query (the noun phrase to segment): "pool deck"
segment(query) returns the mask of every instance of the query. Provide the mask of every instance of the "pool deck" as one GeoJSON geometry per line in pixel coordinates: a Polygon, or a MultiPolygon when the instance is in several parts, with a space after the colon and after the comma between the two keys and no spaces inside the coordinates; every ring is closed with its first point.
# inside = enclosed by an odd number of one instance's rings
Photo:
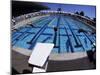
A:
{"type": "MultiPolygon", "coordinates": [[[[86,57],[81,58],[72,60],[59,60],[61,61],[55,60],[50,60],[48,61],[48,65],[47,72],[51,72],[64,71],[68,71],[79,70],[83,70],[94,69],[94,67],[93,63],[89,62],[88,58],[86,57]]],[[[12,66],[15,70],[21,74],[25,72],[22,72],[26,70],[30,71],[33,70],[31,69],[33,68],[29,67],[28,62],[29,56],[23,55],[13,50],[12,51],[12,66]]],[[[66,54],[66,56],[64,54],[64,57],[69,56],[66,54]]]]}

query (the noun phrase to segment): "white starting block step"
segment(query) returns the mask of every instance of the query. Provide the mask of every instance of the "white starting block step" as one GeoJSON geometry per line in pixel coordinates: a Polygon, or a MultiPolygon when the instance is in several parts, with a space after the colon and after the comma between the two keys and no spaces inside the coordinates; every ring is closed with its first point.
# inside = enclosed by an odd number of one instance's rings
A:
{"type": "Polygon", "coordinates": [[[46,72],[46,70],[42,68],[40,68],[34,67],[32,72],[34,73],[37,72],[46,72]]]}
{"type": "MultiPolygon", "coordinates": [[[[43,69],[42,68],[43,66],[46,62],[48,57],[48,58],[54,46],[54,44],[51,43],[37,43],[33,50],[31,55],[28,61],[29,64],[34,65],[41,67],[41,68],[37,68],[37,67],[35,67],[33,68],[33,72],[40,72],[40,71],[43,71],[43,69]]],[[[44,70],[46,70],[44,69],[44,70]]],[[[47,65],[46,65],[47,66],[47,65]]]]}

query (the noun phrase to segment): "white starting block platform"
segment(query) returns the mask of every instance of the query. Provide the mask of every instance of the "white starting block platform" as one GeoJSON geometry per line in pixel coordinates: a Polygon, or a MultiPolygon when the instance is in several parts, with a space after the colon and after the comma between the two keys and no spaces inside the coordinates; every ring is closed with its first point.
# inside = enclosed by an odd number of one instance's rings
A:
{"type": "Polygon", "coordinates": [[[54,44],[50,43],[37,43],[33,50],[31,55],[28,61],[29,64],[34,65],[41,67],[41,68],[34,67],[33,70],[33,72],[46,72],[45,69],[42,68],[45,63],[46,63],[46,66],[47,68],[47,63],[46,62],[48,57],[49,57],[50,54],[54,46],[54,44]]]}

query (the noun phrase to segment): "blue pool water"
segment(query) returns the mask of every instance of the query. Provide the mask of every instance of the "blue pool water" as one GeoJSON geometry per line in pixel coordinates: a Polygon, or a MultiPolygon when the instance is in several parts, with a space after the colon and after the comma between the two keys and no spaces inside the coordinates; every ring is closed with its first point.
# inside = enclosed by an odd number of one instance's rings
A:
{"type": "Polygon", "coordinates": [[[46,17],[38,19],[38,20],[32,22],[32,26],[28,25],[26,25],[17,29],[17,31],[12,32],[12,46],[19,47],[27,49],[32,50],[37,42],[48,43],[54,43],[55,46],[54,47],[52,51],[52,52],[57,53],[72,52],[76,52],[87,51],[92,49],[93,43],[97,42],[96,41],[96,34],[91,34],[93,30],[92,28],[82,22],[79,21],[69,16],[57,15],[53,15],[46,17]],[[86,32],[80,32],[79,34],[79,29],[82,29],[86,32]]]}

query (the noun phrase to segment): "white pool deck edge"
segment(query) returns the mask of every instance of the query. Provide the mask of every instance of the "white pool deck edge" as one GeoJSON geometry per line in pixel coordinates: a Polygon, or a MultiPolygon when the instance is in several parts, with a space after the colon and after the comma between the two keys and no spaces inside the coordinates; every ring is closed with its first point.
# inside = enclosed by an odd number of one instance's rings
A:
{"type": "MultiPolygon", "coordinates": [[[[82,58],[87,57],[87,53],[85,52],[77,52],[73,53],[59,53],[61,54],[55,53],[51,53],[49,57],[49,60],[61,61],[68,60],[73,60],[82,58]]],[[[32,50],[30,50],[22,48],[16,47],[12,47],[12,50],[26,56],[30,56],[32,52],[32,50]]]]}
{"type": "Polygon", "coordinates": [[[56,54],[57,53],[53,54],[52,52],[49,58],[49,60],[53,60],[57,61],[61,60],[59,61],[69,60],[73,60],[82,58],[87,57],[87,53],[85,52],[77,52],[73,53],[66,53],[56,54]]]}

